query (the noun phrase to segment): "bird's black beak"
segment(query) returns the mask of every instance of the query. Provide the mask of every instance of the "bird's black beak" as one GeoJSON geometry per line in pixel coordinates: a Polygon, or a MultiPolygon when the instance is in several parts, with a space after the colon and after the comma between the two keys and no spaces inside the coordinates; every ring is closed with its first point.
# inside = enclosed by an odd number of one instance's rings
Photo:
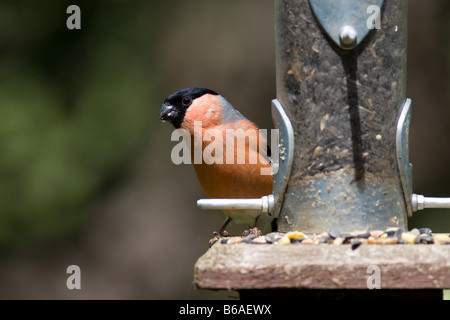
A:
{"type": "Polygon", "coordinates": [[[161,108],[159,116],[160,120],[164,120],[170,121],[174,119],[176,117],[177,113],[176,109],[171,105],[165,104],[163,104],[162,108],[161,108]]]}

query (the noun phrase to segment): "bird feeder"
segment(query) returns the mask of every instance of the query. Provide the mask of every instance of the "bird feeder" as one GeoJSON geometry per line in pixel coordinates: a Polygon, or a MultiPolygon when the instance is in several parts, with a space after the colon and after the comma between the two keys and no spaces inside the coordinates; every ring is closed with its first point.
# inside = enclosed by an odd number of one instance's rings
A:
{"type": "Polygon", "coordinates": [[[337,225],[341,230],[382,229],[389,227],[407,228],[407,216],[411,206],[409,198],[410,188],[407,142],[410,101],[406,99],[406,0],[390,1],[369,1],[291,0],[279,0],[275,2],[276,30],[277,100],[289,117],[294,133],[294,144],[292,168],[279,215],[279,229],[283,231],[299,229],[314,232],[321,232],[337,225]],[[402,135],[401,142],[397,141],[397,135],[402,135]]]}

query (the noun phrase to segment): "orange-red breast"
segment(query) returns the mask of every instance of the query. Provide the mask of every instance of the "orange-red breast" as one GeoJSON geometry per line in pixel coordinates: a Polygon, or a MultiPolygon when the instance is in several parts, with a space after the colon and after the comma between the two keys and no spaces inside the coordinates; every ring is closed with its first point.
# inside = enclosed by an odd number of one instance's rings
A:
{"type": "MultiPolygon", "coordinates": [[[[211,198],[258,198],[272,194],[272,174],[262,174],[262,170],[270,171],[270,163],[267,153],[267,143],[261,135],[257,126],[246,118],[238,111],[222,96],[211,90],[203,88],[188,88],[173,93],[165,99],[160,112],[160,119],[170,121],[175,127],[187,130],[190,135],[193,148],[201,146],[203,158],[200,163],[195,163],[194,158],[195,152],[192,148],[191,158],[199,181],[206,194],[211,198]],[[201,123],[201,132],[196,132],[193,128],[199,128],[201,123]],[[217,136],[218,141],[210,136],[217,136]],[[264,148],[257,147],[263,144],[264,148]],[[215,143],[215,148],[210,147],[215,143]],[[245,157],[245,163],[241,162],[245,157]]],[[[271,223],[273,219],[265,213],[250,211],[230,211],[225,211],[227,218],[219,231],[221,235],[227,224],[232,220],[238,223],[246,224],[253,227],[258,221],[258,227],[264,232],[271,232],[271,223]]]]}

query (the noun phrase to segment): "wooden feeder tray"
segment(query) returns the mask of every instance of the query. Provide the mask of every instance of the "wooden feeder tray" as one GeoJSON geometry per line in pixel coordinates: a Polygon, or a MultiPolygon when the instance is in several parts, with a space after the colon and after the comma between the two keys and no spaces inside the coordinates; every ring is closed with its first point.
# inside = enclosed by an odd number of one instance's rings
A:
{"type": "Polygon", "coordinates": [[[194,278],[196,286],[201,289],[220,290],[237,290],[242,298],[264,298],[278,299],[289,297],[342,299],[349,298],[390,298],[443,299],[443,289],[450,288],[450,245],[422,244],[362,245],[353,250],[350,244],[336,246],[327,244],[315,245],[301,245],[293,244],[285,245],[263,244],[228,244],[216,243],[195,263],[194,278]],[[379,268],[380,289],[368,289],[368,279],[372,274],[370,266],[375,266],[379,268]]]}

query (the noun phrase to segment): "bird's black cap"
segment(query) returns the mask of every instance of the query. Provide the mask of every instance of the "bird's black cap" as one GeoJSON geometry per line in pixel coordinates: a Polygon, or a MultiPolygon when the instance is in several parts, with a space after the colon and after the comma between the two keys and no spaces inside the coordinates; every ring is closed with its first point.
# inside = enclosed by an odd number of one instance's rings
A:
{"type": "Polygon", "coordinates": [[[170,95],[164,100],[159,116],[160,119],[169,121],[173,124],[175,128],[180,128],[184,118],[186,111],[195,99],[200,97],[206,94],[218,95],[219,94],[209,89],[203,88],[187,88],[178,91],[170,95]]]}

